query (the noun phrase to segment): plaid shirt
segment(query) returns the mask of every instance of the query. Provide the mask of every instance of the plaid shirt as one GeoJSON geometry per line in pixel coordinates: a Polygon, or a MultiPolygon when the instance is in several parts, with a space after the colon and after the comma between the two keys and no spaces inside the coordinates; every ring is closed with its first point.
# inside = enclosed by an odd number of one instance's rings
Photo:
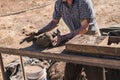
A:
{"type": "Polygon", "coordinates": [[[98,27],[96,23],[95,14],[93,10],[93,5],[91,1],[92,0],[73,0],[73,3],[71,7],[68,7],[66,3],[61,0],[57,0],[55,4],[55,8],[54,10],[53,17],[54,19],[58,19],[62,18],[71,31],[73,31],[80,28],[81,27],[80,22],[81,19],[90,18],[90,25],[89,23],[90,27],[90,30],[95,31],[99,28],[98,27]]]}

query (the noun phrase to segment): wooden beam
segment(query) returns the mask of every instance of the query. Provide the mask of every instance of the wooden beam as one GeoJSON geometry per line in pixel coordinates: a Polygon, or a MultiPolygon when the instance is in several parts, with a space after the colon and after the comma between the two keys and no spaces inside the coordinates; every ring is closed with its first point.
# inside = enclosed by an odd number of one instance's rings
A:
{"type": "Polygon", "coordinates": [[[10,54],[14,55],[25,56],[37,58],[42,59],[48,59],[56,61],[63,61],[71,63],[81,64],[86,65],[92,66],[103,67],[107,68],[120,69],[120,60],[107,59],[101,58],[90,57],[84,56],[73,55],[65,54],[61,53],[61,54],[48,53],[38,52],[25,51],[16,49],[4,48],[0,48],[0,52],[6,54],[10,54]]]}
{"type": "Polygon", "coordinates": [[[25,71],[24,66],[24,62],[22,56],[20,56],[21,65],[23,76],[24,80],[27,80],[25,71]]]}
{"type": "Polygon", "coordinates": [[[0,63],[2,75],[2,79],[5,80],[6,80],[5,77],[5,73],[4,66],[2,58],[2,54],[0,52],[0,63]]]}

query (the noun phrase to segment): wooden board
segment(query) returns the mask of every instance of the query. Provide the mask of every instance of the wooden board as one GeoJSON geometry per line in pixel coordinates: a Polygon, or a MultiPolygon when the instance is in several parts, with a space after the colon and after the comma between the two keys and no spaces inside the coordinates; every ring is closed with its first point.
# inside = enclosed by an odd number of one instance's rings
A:
{"type": "Polygon", "coordinates": [[[85,56],[71,55],[66,52],[63,53],[58,53],[60,54],[56,53],[53,53],[55,52],[51,53],[36,52],[21,50],[6,48],[0,48],[0,53],[7,54],[17,55],[22,56],[27,56],[33,58],[31,57],[41,59],[47,59],[57,61],[64,61],[69,63],[73,63],[86,65],[93,66],[102,67],[116,69],[120,69],[120,59],[116,60],[112,59],[102,58],[91,57],[85,56]],[[68,54],[64,54],[66,53],[68,54]]]}
{"type": "Polygon", "coordinates": [[[72,39],[68,42],[66,44],[66,50],[72,52],[76,52],[80,53],[83,52],[81,53],[94,54],[109,55],[112,56],[120,56],[120,45],[119,47],[120,38],[116,37],[99,36],[87,35],[78,35],[72,39]],[[115,46],[111,46],[112,43],[118,44],[115,46]]]}

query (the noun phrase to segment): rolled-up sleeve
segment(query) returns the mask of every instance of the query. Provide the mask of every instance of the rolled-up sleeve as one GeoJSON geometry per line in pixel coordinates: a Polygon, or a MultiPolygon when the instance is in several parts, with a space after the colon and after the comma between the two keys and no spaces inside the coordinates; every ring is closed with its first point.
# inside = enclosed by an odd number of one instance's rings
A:
{"type": "Polygon", "coordinates": [[[79,7],[80,15],[80,19],[85,18],[93,18],[94,16],[93,5],[91,0],[81,0],[80,3],[79,7]]]}
{"type": "Polygon", "coordinates": [[[61,18],[60,5],[58,1],[57,0],[54,7],[53,18],[54,19],[60,20],[59,19],[61,18]]]}

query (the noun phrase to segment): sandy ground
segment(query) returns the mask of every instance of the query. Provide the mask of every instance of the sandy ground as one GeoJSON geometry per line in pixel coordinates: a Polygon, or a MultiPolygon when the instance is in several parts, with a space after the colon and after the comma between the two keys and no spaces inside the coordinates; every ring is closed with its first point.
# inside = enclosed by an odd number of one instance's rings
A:
{"type": "MultiPolygon", "coordinates": [[[[46,25],[52,19],[52,15],[54,6],[54,0],[0,0],[0,47],[5,47],[14,48],[18,49],[27,47],[33,44],[31,43],[25,43],[21,45],[19,43],[22,39],[26,37],[25,34],[34,31],[38,31],[36,30],[40,29],[46,25]]],[[[97,21],[100,27],[100,28],[109,26],[110,25],[115,25],[120,24],[120,0],[93,0],[94,4],[94,9],[95,7],[97,21]]],[[[55,71],[55,69],[59,71],[56,72],[60,72],[57,75],[57,76],[53,73],[50,75],[54,75],[54,79],[52,80],[58,80],[55,78],[58,77],[63,76],[63,70],[65,63],[61,62],[60,63],[56,63],[55,68],[54,66],[53,72],[55,71]],[[61,73],[62,73],[62,75],[58,75],[61,73]],[[63,66],[58,66],[61,65],[63,66]]],[[[18,56],[7,55],[3,55],[4,65],[5,63],[5,65],[18,58],[18,56]]],[[[69,33],[69,30],[63,22],[61,19],[59,26],[59,29],[63,31],[63,34],[67,33],[67,30],[69,33]]],[[[60,51],[55,48],[51,50],[55,52],[60,51]]]]}
{"type": "Polygon", "coordinates": [[[120,0],[113,0],[115,1],[111,0],[93,0],[95,7],[96,14],[97,20],[98,23],[100,27],[106,27],[112,25],[120,24],[120,14],[119,16],[120,12],[120,0]]]}

